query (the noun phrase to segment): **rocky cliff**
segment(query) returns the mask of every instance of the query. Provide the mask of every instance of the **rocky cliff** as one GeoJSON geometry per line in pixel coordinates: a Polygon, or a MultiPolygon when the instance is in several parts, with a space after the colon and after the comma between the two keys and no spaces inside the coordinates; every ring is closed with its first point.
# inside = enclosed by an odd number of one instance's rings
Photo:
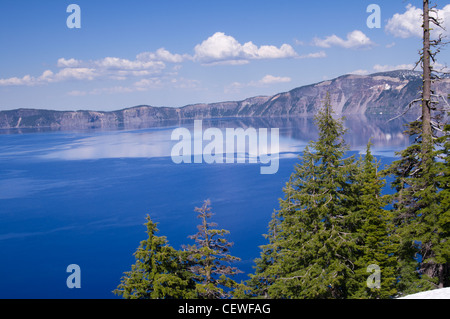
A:
{"type": "MultiPolygon", "coordinates": [[[[99,128],[129,128],[150,127],[152,123],[167,120],[176,120],[233,117],[283,117],[309,115],[314,114],[322,105],[327,92],[330,94],[332,104],[337,114],[387,114],[396,115],[402,113],[410,101],[418,97],[422,83],[420,72],[406,71],[393,71],[364,76],[360,75],[345,75],[335,79],[297,88],[287,92],[268,97],[253,97],[240,101],[190,105],[178,108],[158,107],[143,105],[110,112],[84,111],[60,111],[29,109],[20,109],[0,112],[0,129],[29,128],[74,129],[99,128]]],[[[435,92],[446,97],[450,90],[450,78],[442,79],[434,85],[435,92]]]]}

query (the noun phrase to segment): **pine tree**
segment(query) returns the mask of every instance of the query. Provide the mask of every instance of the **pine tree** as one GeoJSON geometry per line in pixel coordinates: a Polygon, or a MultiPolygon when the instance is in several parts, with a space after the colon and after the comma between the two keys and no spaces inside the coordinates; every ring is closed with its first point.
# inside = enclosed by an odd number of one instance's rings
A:
{"type": "Polygon", "coordinates": [[[201,222],[198,226],[198,233],[189,237],[195,240],[196,244],[185,247],[188,254],[190,263],[189,271],[193,274],[196,281],[196,292],[199,298],[204,299],[220,299],[232,297],[232,289],[239,285],[229,277],[242,272],[235,267],[232,267],[228,264],[241,260],[229,254],[229,250],[233,243],[228,242],[225,237],[230,232],[223,229],[214,229],[218,224],[207,221],[212,217],[213,213],[211,211],[210,202],[208,199],[200,208],[196,207],[195,209],[201,222]]]}
{"type": "Polygon", "coordinates": [[[317,142],[312,142],[305,149],[300,163],[296,165],[294,171],[284,189],[285,198],[280,200],[280,209],[276,211],[269,226],[268,243],[262,247],[261,258],[256,260],[256,270],[249,283],[252,287],[255,294],[264,295],[271,298],[346,298],[348,294],[347,280],[353,275],[354,267],[350,259],[353,243],[351,234],[346,231],[345,226],[352,200],[350,189],[349,176],[354,167],[354,158],[343,158],[348,148],[343,139],[345,131],[341,120],[334,119],[328,94],[323,108],[316,117],[316,123],[319,129],[319,138],[317,142]]]}
{"type": "Polygon", "coordinates": [[[130,271],[126,272],[122,278],[120,283],[114,293],[121,296],[126,299],[170,299],[195,298],[195,284],[192,278],[192,274],[188,271],[185,257],[182,253],[177,251],[169,245],[166,237],[155,236],[158,232],[157,224],[153,222],[149,216],[147,216],[147,222],[144,224],[147,228],[148,239],[142,241],[134,254],[136,261],[132,266],[130,271]]]}
{"type": "Polygon", "coordinates": [[[393,232],[393,226],[391,214],[390,210],[385,210],[386,203],[382,195],[382,190],[386,183],[381,178],[379,170],[379,164],[371,152],[371,145],[369,142],[364,159],[360,159],[358,163],[359,170],[355,177],[353,185],[355,199],[355,203],[353,211],[349,219],[349,223],[352,227],[356,244],[353,258],[355,266],[355,275],[349,284],[352,288],[350,290],[350,298],[388,298],[393,297],[396,293],[397,258],[395,254],[397,250],[397,239],[393,232]],[[368,274],[367,269],[374,264],[380,271],[380,279],[379,287],[370,287],[367,283],[368,274]]]}

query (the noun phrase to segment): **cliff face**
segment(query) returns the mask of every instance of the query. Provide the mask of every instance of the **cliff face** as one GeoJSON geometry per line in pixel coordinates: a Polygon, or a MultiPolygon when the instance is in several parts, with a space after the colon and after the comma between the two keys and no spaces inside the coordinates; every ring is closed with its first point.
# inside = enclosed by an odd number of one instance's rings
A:
{"type": "MultiPolygon", "coordinates": [[[[139,106],[111,112],[81,111],[61,111],[22,109],[0,112],[0,129],[22,128],[80,129],[93,128],[135,128],[144,127],[163,120],[175,120],[232,117],[283,117],[315,114],[322,105],[327,92],[330,94],[332,104],[337,114],[399,114],[405,109],[409,102],[418,97],[422,83],[420,72],[404,71],[393,71],[365,76],[355,75],[345,75],[332,80],[302,87],[270,97],[254,97],[241,101],[206,104],[197,104],[176,108],[145,106],[139,106]]],[[[450,90],[450,78],[445,78],[436,83],[433,88],[436,93],[446,97],[450,90]]]]}

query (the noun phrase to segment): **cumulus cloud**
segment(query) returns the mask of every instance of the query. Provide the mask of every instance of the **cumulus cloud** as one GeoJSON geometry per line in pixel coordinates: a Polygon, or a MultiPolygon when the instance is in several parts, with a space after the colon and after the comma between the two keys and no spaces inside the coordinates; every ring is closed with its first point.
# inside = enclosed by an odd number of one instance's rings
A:
{"type": "Polygon", "coordinates": [[[157,61],[149,61],[147,62],[135,60],[133,61],[127,59],[123,59],[115,57],[106,57],[93,63],[98,69],[109,70],[126,70],[130,71],[156,69],[165,67],[164,63],[157,61]]]}
{"type": "Polygon", "coordinates": [[[98,76],[95,69],[85,68],[65,68],[56,73],[49,70],[44,71],[41,76],[35,77],[30,75],[26,75],[21,78],[14,77],[6,79],[0,79],[0,86],[34,86],[51,83],[64,81],[69,80],[92,80],[98,76]]]}
{"type": "Polygon", "coordinates": [[[360,30],[355,30],[349,33],[348,32],[346,39],[343,39],[334,34],[323,39],[315,38],[313,40],[313,45],[325,48],[329,48],[333,46],[337,46],[345,48],[359,49],[366,48],[374,47],[374,43],[360,30]]]}
{"type": "Polygon", "coordinates": [[[146,76],[157,74],[165,69],[166,65],[163,61],[157,60],[140,60],[142,59],[131,60],[114,57],[106,57],[101,59],[92,61],[83,61],[81,60],[60,58],[57,62],[57,67],[61,69],[57,73],[50,70],[44,71],[42,75],[37,77],[29,75],[26,75],[21,78],[15,77],[4,79],[0,79],[0,86],[33,86],[70,80],[79,80],[90,81],[102,77],[117,80],[124,80],[131,76],[133,77],[146,76]]]}
{"type": "Polygon", "coordinates": [[[138,54],[136,58],[137,58],[138,61],[159,61],[171,63],[181,63],[187,60],[192,60],[191,56],[187,54],[179,55],[181,54],[174,54],[163,48],[159,48],[156,52],[145,52],[138,54]]]}
{"type": "MultiPolygon", "coordinates": [[[[152,52],[143,52],[136,55],[135,59],[129,59],[110,56],[95,60],[81,60],[73,58],[59,58],[56,63],[57,71],[46,70],[39,77],[28,74],[21,77],[0,78],[0,86],[33,86],[72,80],[91,81],[100,78],[121,81],[136,77],[147,77],[131,89],[138,90],[144,87],[155,87],[155,82],[151,85],[144,85],[149,78],[160,77],[170,77],[175,82],[165,81],[166,84],[170,83],[175,87],[193,87],[199,84],[190,80],[176,78],[180,64],[187,61],[198,62],[202,64],[247,64],[250,60],[267,59],[298,58],[320,58],[326,56],[324,52],[320,52],[299,56],[290,45],[284,44],[279,47],[268,45],[257,46],[251,42],[241,44],[236,39],[219,31],[194,48],[194,55],[184,54],[176,54],[162,48],[152,52]],[[165,71],[168,63],[176,65],[170,70],[165,71]]],[[[129,90],[118,86],[111,92],[125,92],[129,90]]],[[[77,91],[72,91],[72,95],[80,95],[84,94],[77,91]]],[[[277,81],[267,77],[266,81],[277,81]]]]}
{"type": "MultiPolygon", "coordinates": [[[[408,4],[405,12],[401,14],[397,13],[390,19],[386,25],[386,31],[396,37],[404,38],[415,37],[422,37],[423,33],[422,28],[423,20],[422,16],[423,10],[412,5],[408,4]]],[[[442,25],[446,30],[435,27],[432,33],[435,37],[437,34],[442,33],[447,36],[450,35],[450,4],[441,9],[437,9],[437,13],[430,12],[430,15],[442,21],[442,25]]]]}
{"type": "Polygon", "coordinates": [[[396,37],[405,38],[414,36],[418,37],[422,37],[422,31],[421,27],[422,23],[422,9],[414,7],[410,3],[406,8],[406,12],[402,14],[396,13],[392,18],[388,20],[386,27],[386,31],[390,33],[396,37]]]}
{"type": "Polygon", "coordinates": [[[194,60],[204,64],[247,64],[250,60],[263,59],[269,59],[292,58],[298,56],[294,49],[289,44],[284,44],[280,47],[269,45],[258,46],[252,43],[251,41],[243,44],[240,43],[233,37],[221,32],[216,32],[216,33],[201,43],[195,46],[194,51],[195,51],[194,60]]]}

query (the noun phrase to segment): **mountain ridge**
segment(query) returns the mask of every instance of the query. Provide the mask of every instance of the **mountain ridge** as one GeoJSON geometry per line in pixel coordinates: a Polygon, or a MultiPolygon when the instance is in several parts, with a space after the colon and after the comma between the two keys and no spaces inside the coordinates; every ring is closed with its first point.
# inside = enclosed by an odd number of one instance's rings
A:
{"type": "MultiPolygon", "coordinates": [[[[155,121],[172,120],[183,120],[234,117],[275,117],[306,116],[314,114],[322,106],[325,95],[329,93],[334,111],[338,114],[388,114],[397,115],[403,112],[408,103],[418,96],[422,84],[421,73],[417,71],[400,70],[385,72],[380,72],[368,75],[346,74],[333,79],[298,87],[286,92],[279,93],[272,96],[257,96],[238,101],[230,101],[210,103],[199,103],[176,107],[139,105],[114,111],[94,111],[90,110],[64,111],[26,108],[4,111],[0,111],[0,129],[30,128],[73,129],[102,128],[129,128],[149,126],[155,121]]],[[[450,76],[446,76],[433,86],[437,94],[447,95],[450,90],[450,76]]]]}

